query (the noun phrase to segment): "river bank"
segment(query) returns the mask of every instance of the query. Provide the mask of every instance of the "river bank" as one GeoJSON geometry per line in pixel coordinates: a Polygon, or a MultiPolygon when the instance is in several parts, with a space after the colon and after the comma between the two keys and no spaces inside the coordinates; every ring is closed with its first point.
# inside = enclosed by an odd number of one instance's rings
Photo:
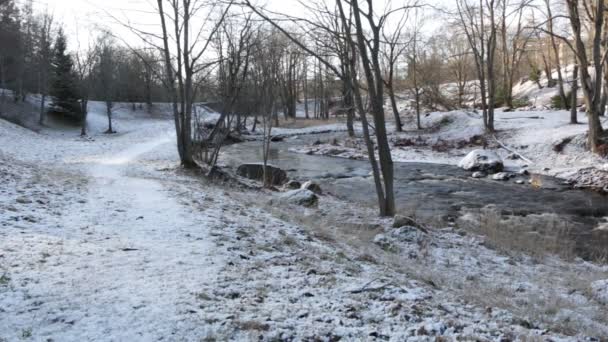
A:
{"type": "MultiPolygon", "coordinates": [[[[366,340],[505,339],[548,339],[563,341],[605,336],[608,331],[602,293],[603,279],[608,279],[608,268],[575,257],[569,262],[544,252],[531,256],[522,252],[501,250],[457,222],[433,225],[427,234],[407,226],[393,227],[392,220],[379,218],[373,207],[341,195],[347,190],[359,197],[368,192],[366,162],[289,153],[287,145],[275,144],[274,158],[292,164],[290,173],[309,179],[332,168],[336,160],[335,176],[319,177],[325,190],[316,207],[304,207],[280,202],[280,193],[222,186],[206,181],[196,172],[179,168],[171,120],[123,118],[121,135],[92,134],[89,139],[78,138],[78,131],[34,133],[0,120],[2,194],[0,200],[0,338],[7,340],[200,340],[289,340],[322,339],[366,340]],[[314,162],[299,157],[322,158],[314,162]]],[[[227,147],[224,152],[237,160],[256,157],[257,141],[227,147]]],[[[419,184],[434,182],[424,171],[419,184]]]]}

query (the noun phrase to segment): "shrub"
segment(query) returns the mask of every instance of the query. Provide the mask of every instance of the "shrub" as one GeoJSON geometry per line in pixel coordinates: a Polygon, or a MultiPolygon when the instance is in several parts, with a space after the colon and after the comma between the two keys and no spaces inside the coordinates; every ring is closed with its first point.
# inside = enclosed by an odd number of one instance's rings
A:
{"type": "Polygon", "coordinates": [[[542,74],[541,70],[536,66],[532,64],[531,69],[529,76],[529,79],[534,82],[537,83],[539,82],[542,74]]]}
{"type": "Polygon", "coordinates": [[[501,107],[505,105],[506,103],[507,92],[505,90],[502,86],[498,86],[495,91],[495,101],[494,106],[497,107],[501,107]]]}
{"type": "Polygon", "coordinates": [[[566,95],[566,102],[565,104],[562,98],[559,94],[551,97],[551,107],[555,109],[569,109],[571,101],[571,92],[567,92],[566,95]]]}
{"type": "Polygon", "coordinates": [[[512,103],[514,108],[519,108],[529,106],[531,104],[528,97],[523,97],[521,98],[517,98],[513,99],[512,103]]]}

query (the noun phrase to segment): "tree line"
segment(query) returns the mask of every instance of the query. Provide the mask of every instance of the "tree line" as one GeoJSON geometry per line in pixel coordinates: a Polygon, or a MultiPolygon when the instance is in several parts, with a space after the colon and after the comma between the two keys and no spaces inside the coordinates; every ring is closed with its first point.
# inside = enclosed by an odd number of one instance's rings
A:
{"type": "MultiPolygon", "coordinates": [[[[110,32],[99,30],[96,39],[85,48],[79,48],[71,53],[68,48],[68,39],[62,27],[49,11],[35,12],[32,0],[27,1],[20,7],[15,0],[3,0],[0,4],[0,46],[7,47],[0,49],[0,86],[3,90],[2,101],[25,102],[28,94],[39,95],[39,122],[43,124],[48,111],[84,122],[86,117],[88,99],[106,102],[109,121],[108,132],[112,132],[111,121],[112,108],[116,102],[129,102],[135,108],[136,104],[150,104],[167,100],[166,93],[162,81],[162,67],[158,51],[145,48],[132,50],[118,43],[110,32]]],[[[82,133],[86,135],[86,127],[84,123],[82,133]]]]}

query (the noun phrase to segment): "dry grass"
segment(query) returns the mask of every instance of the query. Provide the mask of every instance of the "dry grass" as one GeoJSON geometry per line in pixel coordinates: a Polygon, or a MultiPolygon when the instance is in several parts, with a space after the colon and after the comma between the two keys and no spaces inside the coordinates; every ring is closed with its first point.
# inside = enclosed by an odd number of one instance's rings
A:
{"type": "MultiPolygon", "coordinates": [[[[512,257],[503,262],[513,265],[493,271],[490,264],[497,262],[492,253],[474,243],[469,246],[471,252],[465,254],[478,261],[479,266],[459,264],[462,247],[454,248],[454,258],[445,258],[447,262],[438,262],[434,256],[438,245],[442,246],[441,254],[452,254],[451,249],[463,243],[458,241],[452,246],[441,238],[441,231],[435,229],[429,234],[421,234],[400,253],[386,252],[372,242],[374,236],[382,229],[374,229],[375,225],[389,225],[390,222],[379,220],[374,210],[359,207],[356,212],[350,212],[348,206],[324,196],[318,210],[287,210],[279,206],[270,209],[275,215],[301,226],[312,236],[334,245],[339,252],[321,253],[316,256],[321,260],[330,260],[346,267],[355,274],[369,264],[386,266],[386,274],[402,280],[407,279],[421,281],[478,307],[508,310],[514,317],[513,325],[540,326],[566,335],[583,334],[591,336],[602,336],[606,331],[608,320],[603,307],[591,299],[589,284],[598,279],[605,279],[608,275],[603,271],[548,257],[557,254],[567,261],[574,257],[574,244],[569,236],[574,226],[555,215],[536,215],[504,217],[499,211],[491,208],[469,216],[470,220],[460,220],[456,222],[459,227],[486,237],[484,245],[512,257]],[[524,255],[533,256],[532,261],[524,255]],[[522,287],[512,285],[522,283],[522,287]]],[[[423,220],[422,208],[414,204],[406,213],[432,226],[434,219],[423,220]]],[[[513,339],[525,341],[536,341],[538,337],[516,334],[513,339]]]]}
{"type": "Polygon", "coordinates": [[[575,245],[571,232],[573,224],[556,215],[551,214],[520,216],[504,216],[493,207],[482,208],[477,214],[471,214],[476,218],[470,221],[470,217],[458,219],[458,226],[483,236],[485,245],[502,253],[510,255],[514,252],[521,252],[538,259],[550,255],[557,255],[566,260],[572,260],[575,256],[575,245]]]}
{"type": "Polygon", "coordinates": [[[241,330],[262,331],[268,331],[270,327],[268,324],[257,321],[249,320],[251,321],[243,321],[238,323],[238,325],[241,330]]]}

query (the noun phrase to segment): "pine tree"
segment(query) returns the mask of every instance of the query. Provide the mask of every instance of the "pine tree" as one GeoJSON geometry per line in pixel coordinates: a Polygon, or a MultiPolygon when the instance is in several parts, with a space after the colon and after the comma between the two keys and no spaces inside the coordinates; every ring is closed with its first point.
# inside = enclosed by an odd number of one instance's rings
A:
{"type": "Polygon", "coordinates": [[[73,62],[71,56],[66,53],[66,37],[62,30],[59,30],[57,39],[55,45],[54,54],[52,64],[52,79],[50,93],[52,97],[52,103],[53,111],[78,120],[83,120],[83,115],[78,100],[79,98],[77,86],[77,79],[73,67],[73,62]]]}
{"type": "Polygon", "coordinates": [[[4,1],[0,0],[0,46],[3,48],[0,48],[0,88],[2,88],[2,100],[4,95],[4,90],[12,90],[15,100],[19,99],[20,81],[20,71],[24,60],[21,57],[22,53],[21,34],[21,14],[14,0],[4,1]]]}

